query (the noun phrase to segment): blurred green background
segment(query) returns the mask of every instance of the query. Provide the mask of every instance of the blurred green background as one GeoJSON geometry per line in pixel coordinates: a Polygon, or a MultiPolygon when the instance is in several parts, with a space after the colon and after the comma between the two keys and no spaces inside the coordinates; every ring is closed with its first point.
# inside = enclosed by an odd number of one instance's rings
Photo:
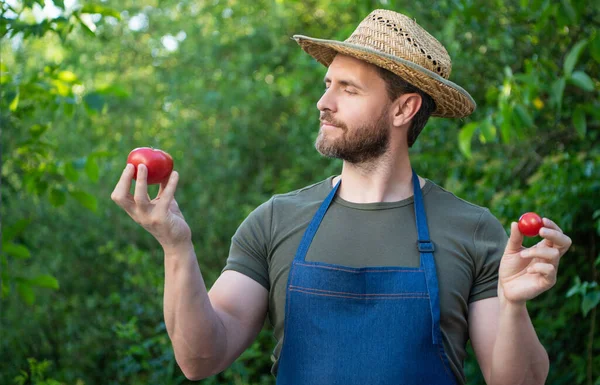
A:
{"type": "MultiPolygon", "coordinates": [[[[562,260],[556,287],[528,304],[538,335],[550,354],[551,368],[548,384],[600,384],[600,325],[598,321],[600,246],[600,6],[585,0],[445,0],[428,2],[346,0],[160,1],[156,0],[50,1],[1,1],[0,25],[1,42],[0,113],[2,161],[1,210],[2,227],[0,325],[0,384],[188,384],[174,360],[162,316],[163,264],[160,245],[111,201],[110,196],[132,147],[153,146],[172,153],[181,178],[176,198],[192,229],[197,256],[208,286],[214,282],[226,260],[231,236],[248,213],[273,194],[299,188],[339,172],[342,163],[322,158],[312,147],[318,130],[317,101],[323,91],[324,68],[303,52],[291,38],[294,33],[344,40],[373,8],[387,8],[408,14],[446,45],[453,60],[452,80],[467,89],[479,104],[475,114],[464,120],[432,119],[410,153],[416,171],[471,202],[489,207],[507,228],[524,211],[536,211],[555,220],[573,239],[573,246],[562,260]]],[[[274,342],[267,324],[257,340],[229,370],[200,384],[275,384],[268,370],[274,342]]],[[[484,384],[472,354],[464,364],[469,384],[484,384]]]]}

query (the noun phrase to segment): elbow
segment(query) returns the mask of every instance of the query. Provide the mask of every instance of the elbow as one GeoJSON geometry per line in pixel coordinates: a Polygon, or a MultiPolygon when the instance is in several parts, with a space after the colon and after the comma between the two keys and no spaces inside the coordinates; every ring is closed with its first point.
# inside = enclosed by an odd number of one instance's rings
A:
{"type": "Polygon", "coordinates": [[[195,360],[177,360],[178,365],[186,378],[191,381],[199,381],[220,373],[222,371],[216,363],[212,360],[197,359],[195,360]]]}

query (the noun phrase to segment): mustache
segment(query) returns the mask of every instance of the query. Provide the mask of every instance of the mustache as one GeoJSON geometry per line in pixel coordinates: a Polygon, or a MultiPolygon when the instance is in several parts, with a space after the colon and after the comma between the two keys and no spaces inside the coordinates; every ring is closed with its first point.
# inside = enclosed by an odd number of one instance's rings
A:
{"type": "Polygon", "coordinates": [[[345,130],[346,130],[346,125],[342,122],[335,119],[330,111],[326,111],[322,113],[321,112],[319,120],[324,123],[330,124],[341,128],[345,130]]]}

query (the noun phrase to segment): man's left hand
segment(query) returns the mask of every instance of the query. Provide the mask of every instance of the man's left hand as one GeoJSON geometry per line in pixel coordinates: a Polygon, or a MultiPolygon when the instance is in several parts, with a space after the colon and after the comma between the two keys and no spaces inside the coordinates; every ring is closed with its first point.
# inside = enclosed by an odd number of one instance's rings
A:
{"type": "Polygon", "coordinates": [[[560,260],[569,248],[572,242],[570,238],[562,232],[559,226],[549,219],[543,218],[543,226],[539,233],[543,239],[537,244],[530,248],[523,247],[523,234],[519,231],[517,223],[512,222],[510,236],[499,269],[499,298],[514,303],[524,303],[529,300],[548,290],[555,284],[560,260]]]}

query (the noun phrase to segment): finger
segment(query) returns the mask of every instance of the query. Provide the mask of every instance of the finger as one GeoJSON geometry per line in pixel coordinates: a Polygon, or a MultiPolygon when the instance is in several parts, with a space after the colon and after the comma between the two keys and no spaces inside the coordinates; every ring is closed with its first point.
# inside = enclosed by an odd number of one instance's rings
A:
{"type": "Polygon", "coordinates": [[[157,196],[157,198],[161,197],[161,195],[166,187],[168,183],[169,179],[170,181],[170,177],[172,174],[173,173],[169,174],[169,178],[168,178],[164,180],[160,183],[159,190],[157,196]]]}
{"type": "Polygon", "coordinates": [[[177,171],[173,171],[170,176],[168,181],[162,193],[161,199],[157,205],[157,206],[164,207],[168,208],[169,204],[173,200],[179,178],[179,175],[177,171]]]}
{"type": "Polygon", "coordinates": [[[512,222],[511,227],[510,236],[506,248],[506,253],[515,253],[520,251],[524,247],[522,246],[523,240],[523,234],[519,231],[518,226],[516,222],[512,222]]]}
{"type": "Polygon", "coordinates": [[[527,273],[534,274],[540,274],[552,280],[554,280],[556,276],[556,268],[554,265],[547,263],[535,263],[527,268],[527,273]]]}
{"type": "Polygon", "coordinates": [[[111,194],[111,199],[117,203],[120,206],[127,210],[132,201],[132,195],[130,194],[131,182],[134,174],[135,168],[132,164],[127,164],[121,175],[121,176],[115,188],[111,194]]]}
{"type": "Polygon", "coordinates": [[[137,204],[145,204],[149,203],[149,199],[147,189],[147,167],[143,164],[139,164],[137,167],[137,176],[134,194],[134,199],[137,204]]]}
{"type": "Polygon", "coordinates": [[[541,259],[548,263],[557,264],[559,260],[561,255],[560,250],[555,248],[551,247],[538,246],[521,251],[520,254],[521,258],[527,259],[536,258],[541,259]]]}
{"type": "Polygon", "coordinates": [[[551,228],[543,227],[545,228],[540,229],[539,235],[546,241],[550,242],[550,246],[555,246],[561,248],[568,248],[572,242],[570,238],[566,235],[559,229],[558,230],[551,228]]]}
{"type": "Polygon", "coordinates": [[[544,227],[556,230],[562,233],[563,232],[561,228],[554,222],[551,220],[547,218],[543,218],[543,223],[544,227]]]}

